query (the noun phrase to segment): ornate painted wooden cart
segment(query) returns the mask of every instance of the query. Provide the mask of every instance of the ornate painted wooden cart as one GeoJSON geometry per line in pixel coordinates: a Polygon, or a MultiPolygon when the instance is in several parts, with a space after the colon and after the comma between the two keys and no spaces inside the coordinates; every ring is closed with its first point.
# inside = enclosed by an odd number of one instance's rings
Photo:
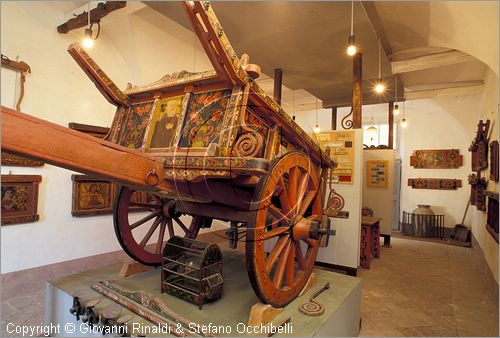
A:
{"type": "Polygon", "coordinates": [[[228,233],[231,246],[235,247],[239,239],[245,237],[247,269],[253,289],[262,301],[278,307],[285,306],[300,293],[312,271],[319,247],[327,245],[330,227],[328,219],[323,213],[328,169],[336,165],[303,130],[254,81],[259,72],[258,66],[248,64],[248,56],[237,57],[209,3],[186,2],[185,7],[197,34],[215,70],[199,73],[182,72],[166,76],[159,81],[146,86],[129,86],[122,92],[78,44],[70,45],[69,52],[109,102],[117,107],[114,121],[104,141],[7,108],[2,107],[2,149],[45,161],[62,167],[105,178],[122,184],[114,206],[114,219],[116,234],[123,248],[131,257],[144,264],[157,265],[162,261],[162,247],[167,239],[177,234],[194,239],[201,228],[210,227],[213,219],[231,222],[228,233]],[[133,221],[129,210],[133,207],[142,207],[149,211],[141,219],[133,221]],[[192,216],[191,224],[184,224],[180,217],[184,214],[192,216]]]}

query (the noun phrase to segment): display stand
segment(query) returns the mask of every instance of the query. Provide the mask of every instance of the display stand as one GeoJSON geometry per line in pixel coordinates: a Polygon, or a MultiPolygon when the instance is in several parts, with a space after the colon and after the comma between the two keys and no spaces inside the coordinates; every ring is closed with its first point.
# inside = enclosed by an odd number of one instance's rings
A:
{"type": "MultiPolygon", "coordinates": [[[[255,325],[266,324],[270,322],[280,314],[284,310],[281,308],[275,308],[268,304],[263,304],[262,301],[254,304],[251,308],[248,321],[248,325],[255,325]]],[[[317,281],[316,273],[312,272],[304,288],[300,293],[299,296],[303,295],[316,285],[317,281]]]]}
{"type": "Polygon", "coordinates": [[[134,261],[130,261],[124,262],[118,274],[119,277],[123,277],[123,278],[135,275],[139,273],[140,273],[154,269],[155,268],[151,266],[147,266],[138,262],[134,261]]]}
{"type": "MultiPolygon", "coordinates": [[[[330,283],[331,288],[321,294],[319,301],[325,306],[325,313],[315,318],[302,314],[298,309],[301,304],[309,301],[312,292],[306,293],[298,297],[283,309],[276,310],[263,304],[255,306],[258,300],[249,282],[246,269],[242,268],[245,261],[245,256],[236,251],[224,251],[223,256],[223,270],[224,284],[223,297],[215,302],[205,304],[202,311],[195,305],[169,294],[160,294],[160,271],[156,269],[136,274],[126,278],[116,277],[123,264],[116,264],[48,282],[46,288],[46,324],[59,324],[62,329],[68,323],[74,324],[76,328],[75,332],[59,332],[60,336],[102,336],[102,333],[81,332],[80,328],[86,327],[71,314],[69,310],[73,302],[73,295],[77,294],[84,305],[92,299],[101,298],[100,302],[93,308],[101,316],[109,306],[117,303],[95,291],[90,286],[97,281],[112,280],[114,284],[130,290],[141,291],[154,295],[177,313],[191,321],[202,325],[223,326],[232,330],[230,333],[211,333],[215,336],[268,336],[264,331],[259,334],[242,331],[250,323],[258,323],[256,319],[248,320],[252,308],[254,313],[260,313],[260,323],[267,322],[276,325],[291,317],[287,327],[294,331],[274,335],[301,336],[357,336],[359,332],[361,292],[361,279],[317,268],[308,286],[310,291],[314,291],[316,286],[330,283]]],[[[135,327],[156,327],[142,317],[122,306],[118,318],[125,316],[133,317],[126,323],[130,330],[135,327]]],[[[165,333],[157,334],[146,333],[147,336],[169,336],[165,333]]],[[[141,332],[128,332],[137,337],[141,332]]]]}

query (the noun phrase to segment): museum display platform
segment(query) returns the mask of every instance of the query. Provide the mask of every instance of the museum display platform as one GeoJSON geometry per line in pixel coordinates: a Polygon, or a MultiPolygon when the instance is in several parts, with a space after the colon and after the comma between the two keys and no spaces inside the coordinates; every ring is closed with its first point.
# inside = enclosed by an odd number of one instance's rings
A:
{"type": "MultiPolygon", "coordinates": [[[[46,283],[45,321],[47,325],[60,325],[59,334],[63,336],[103,336],[98,327],[90,331],[87,325],[77,320],[69,311],[73,303],[73,296],[79,296],[84,303],[99,298],[100,302],[94,308],[99,312],[114,302],[90,288],[92,283],[98,281],[111,281],[125,288],[136,291],[142,290],[157,296],[172,310],[194,322],[200,324],[226,327],[226,332],[212,334],[216,336],[266,336],[268,335],[243,332],[248,321],[251,307],[259,301],[255,295],[248,279],[244,254],[236,251],[223,251],[223,261],[224,289],[222,298],[212,303],[205,304],[201,310],[196,305],[167,294],[160,294],[160,267],[125,278],[117,277],[122,264],[117,264],[73,275],[46,283]]],[[[314,286],[287,306],[271,322],[277,324],[291,316],[291,323],[288,327],[288,333],[281,335],[296,336],[357,336],[359,332],[361,292],[361,279],[329,271],[315,267],[316,282],[314,286]],[[313,294],[328,282],[331,287],[315,299],[325,306],[325,312],[321,316],[313,317],[302,314],[298,309],[299,305],[308,301],[313,294]]],[[[136,328],[155,325],[122,306],[120,316],[131,315],[128,333],[137,336],[140,332],[133,332],[132,323],[137,323],[136,328]]],[[[164,333],[149,332],[148,336],[165,336],[164,333]]]]}

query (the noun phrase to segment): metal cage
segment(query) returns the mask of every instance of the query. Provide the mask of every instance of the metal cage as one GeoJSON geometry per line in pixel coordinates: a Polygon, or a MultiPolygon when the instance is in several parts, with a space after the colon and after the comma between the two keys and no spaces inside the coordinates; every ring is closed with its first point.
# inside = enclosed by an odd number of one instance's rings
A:
{"type": "Polygon", "coordinates": [[[163,260],[161,276],[161,292],[169,293],[187,301],[197,304],[201,308],[204,303],[216,300],[222,296],[223,288],[222,263],[222,254],[220,248],[215,244],[174,236],[167,242],[163,252],[163,260]]]}

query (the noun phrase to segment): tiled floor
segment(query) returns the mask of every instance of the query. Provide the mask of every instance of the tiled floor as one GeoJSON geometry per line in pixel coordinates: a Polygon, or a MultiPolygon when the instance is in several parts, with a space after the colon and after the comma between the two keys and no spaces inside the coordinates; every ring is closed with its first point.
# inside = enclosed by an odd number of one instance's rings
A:
{"type": "Polygon", "coordinates": [[[361,336],[498,336],[498,292],[484,271],[472,249],[427,242],[396,238],[392,238],[392,248],[382,247],[381,259],[372,260],[371,270],[359,269],[358,276],[363,279],[362,322],[361,336]]]}
{"type": "MultiPolygon", "coordinates": [[[[471,249],[397,238],[393,238],[392,248],[382,248],[381,259],[372,260],[371,270],[359,269],[359,277],[363,278],[362,325],[360,335],[365,336],[498,336],[498,291],[484,273],[484,267],[477,264],[477,258],[471,249]]],[[[88,259],[83,259],[1,276],[1,321],[0,336],[6,335],[5,326],[8,322],[27,325],[38,325],[44,321],[44,282],[81,271],[126,260],[126,256],[122,252],[118,252],[88,259]]],[[[227,242],[223,240],[223,234],[205,234],[203,240],[220,243],[223,250],[227,249],[227,242]]]]}

